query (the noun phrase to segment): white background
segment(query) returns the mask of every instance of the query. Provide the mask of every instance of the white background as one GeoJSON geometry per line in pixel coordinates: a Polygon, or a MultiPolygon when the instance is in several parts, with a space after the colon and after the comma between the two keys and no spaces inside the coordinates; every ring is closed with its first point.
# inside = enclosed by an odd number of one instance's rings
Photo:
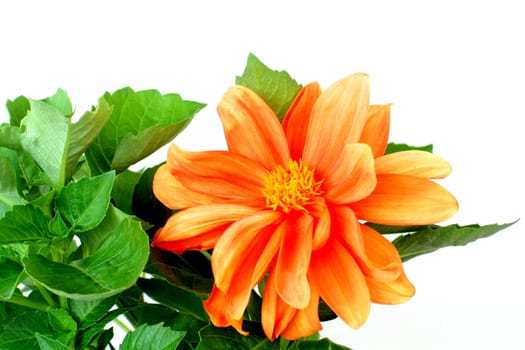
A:
{"type": "MultiPolygon", "coordinates": [[[[443,184],[454,193],[460,204],[460,211],[450,222],[463,224],[509,222],[525,216],[523,175],[525,75],[524,12],[519,1],[412,1],[339,1],[236,1],[151,1],[147,2],[123,1],[13,1],[0,4],[0,99],[1,103],[22,94],[34,98],[48,97],[60,86],[67,90],[79,113],[91,107],[104,92],[130,86],[136,90],[154,88],[164,93],[180,93],[183,98],[209,103],[176,142],[189,149],[224,148],[224,143],[215,107],[225,90],[243,70],[248,53],[252,52],[273,69],[285,69],[302,84],[317,80],[324,87],[350,73],[364,71],[371,75],[373,103],[393,103],[391,140],[418,145],[434,143],[434,151],[452,163],[453,173],[443,184]]],[[[374,306],[367,323],[357,332],[337,321],[326,323],[323,335],[359,350],[380,349],[524,349],[525,302],[524,269],[525,224],[521,222],[493,237],[459,248],[450,248],[412,260],[405,265],[407,274],[418,290],[413,299],[400,306],[374,306]]],[[[8,113],[2,108],[0,118],[5,121],[8,113]]]]}

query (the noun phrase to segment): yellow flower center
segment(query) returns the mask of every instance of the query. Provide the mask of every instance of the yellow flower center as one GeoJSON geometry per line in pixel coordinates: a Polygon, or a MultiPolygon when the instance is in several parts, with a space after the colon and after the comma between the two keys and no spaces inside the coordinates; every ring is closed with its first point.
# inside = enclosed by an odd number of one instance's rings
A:
{"type": "Polygon", "coordinates": [[[264,188],[262,192],[266,199],[266,206],[276,211],[279,207],[283,212],[288,213],[293,210],[298,210],[307,211],[306,206],[312,202],[312,198],[323,193],[320,188],[323,181],[316,181],[314,175],[316,170],[310,168],[301,161],[289,160],[287,169],[280,165],[276,166],[274,170],[267,174],[264,179],[264,188]]]}

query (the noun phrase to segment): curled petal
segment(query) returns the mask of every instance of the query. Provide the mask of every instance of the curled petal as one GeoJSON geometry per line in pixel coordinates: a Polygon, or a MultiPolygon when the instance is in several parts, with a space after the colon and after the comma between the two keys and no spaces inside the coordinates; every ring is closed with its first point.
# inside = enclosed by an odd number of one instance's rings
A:
{"type": "Polygon", "coordinates": [[[263,329],[267,337],[271,340],[275,339],[287,328],[296,312],[296,310],[284,302],[279,296],[275,287],[275,277],[273,271],[270,271],[264,291],[261,312],[261,320],[263,329]]]}
{"type": "Polygon", "coordinates": [[[169,218],[164,227],[158,230],[153,239],[152,246],[171,251],[179,254],[186,250],[205,249],[209,249],[214,247],[218,239],[227,227],[232,223],[257,211],[256,209],[247,206],[230,204],[209,204],[195,207],[180,211],[169,218]]]}
{"type": "Polygon", "coordinates": [[[294,308],[301,309],[306,307],[310,300],[310,288],[307,278],[307,274],[312,248],[312,237],[313,221],[311,215],[304,213],[300,213],[286,219],[286,231],[283,237],[275,269],[275,274],[276,290],[283,301],[294,308]]]}
{"type": "Polygon", "coordinates": [[[384,282],[378,281],[371,278],[366,278],[366,279],[370,293],[371,299],[374,303],[383,304],[399,304],[407,301],[414,295],[415,291],[414,287],[407,278],[403,270],[402,270],[398,278],[394,281],[384,282]]]}
{"type": "Polygon", "coordinates": [[[226,200],[246,204],[251,203],[261,205],[264,201],[261,191],[266,170],[258,163],[234,153],[224,151],[186,152],[174,144],[169,147],[168,162],[171,172],[178,181],[191,191],[198,193],[207,194],[223,201],[226,200]]]}
{"type": "Polygon", "coordinates": [[[381,235],[367,226],[359,223],[351,209],[345,206],[332,208],[333,230],[337,238],[345,248],[353,257],[359,266],[364,275],[377,280],[384,281],[391,281],[397,279],[402,270],[401,260],[397,251],[393,245],[381,235]]]}
{"type": "Polygon", "coordinates": [[[322,91],[318,83],[310,83],[301,90],[290,107],[284,119],[282,124],[285,131],[292,159],[301,159],[304,146],[310,118],[313,107],[317,99],[320,95],[322,91]]]}
{"type": "Polygon", "coordinates": [[[242,317],[239,319],[233,319],[230,314],[226,310],[226,298],[225,294],[220,291],[215,285],[209,298],[203,303],[213,325],[217,327],[225,327],[232,326],[240,333],[246,336],[248,332],[242,330],[242,317]]]}
{"type": "Polygon", "coordinates": [[[232,86],[224,95],[217,108],[218,113],[221,118],[229,150],[253,160],[257,161],[271,171],[278,164],[285,165],[289,158],[289,152],[286,138],[282,127],[277,117],[267,104],[253,91],[243,86],[232,86]]]}
{"type": "Polygon", "coordinates": [[[217,242],[212,257],[212,268],[215,279],[215,285],[224,292],[228,291],[238,269],[242,266],[245,255],[253,241],[262,230],[267,227],[276,224],[281,217],[281,213],[270,210],[260,211],[233,223],[224,233],[217,242]]]}
{"type": "Polygon", "coordinates": [[[336,166],[332,168],[329,173],[323,174],[325,179],[322,187],[325,191],[324,198],[328,201],[337,204],[345,204],[357,201],[367,196],[374,190],[376,183],[376,178],[374,166],[374,158],[370,147],[366,144],[346,144],[342,150],[336,166]]]}
{"type": "Polygon", "coordinates": [[[390,128],[390,104],[386,105],[370,105],[368,112],[368,117],[360,137],[359,142],[368,144],[372,149],[375,158],[384,154],[388,144],[388,139],[390,128]]]}
{"type": "Polygon", "coordinates": [[[352,204],[352,208],[358,218],[371,222],[389,225],[424,225],[431,224],[448,219],[457,212],[458,206],[456,199],[444,188],[431,180],[405,175],[378,175],[376,188],[370,196],[358,202],[352,204]]]}
{"type": "Polygon", "coordinates": [[[338,158],[340,151],[346,143],[354,143],[358,141],[367,118],[369,94],[369,79],[367,75],[361,73],[352,75],[336,82],[320,95],[313,108],[306,138],[303,156],[305,163],[315,167],[324,173],[328,173],[338,158]]]}
{"type": "Polygon", "coordinates": [[[398,174],[409,175],[427,179],[436,178],[444,178],[450,174],[451,170],[450,164],[443,159],[429,152],[414,150],[408,150],[410,151],[405,151],[393,153],[376,158],[375,168],[377,174],[398,174]]]}
{"type": "Polygon", "coordinates": [[[285,338],[289,340],[294,340],[309,336],[321,330],[322,328],[319,318],[318,313],[319,295],[315,288],[312,288],[310,301],[306,308],[297,310],[294,316],[287,327],[281,334],[285,338]]]}
{"type": "Polygon", "coordinates": [[[155,197],[166,206],[171,209],[182,209],[200,205],[213,203],[219,200],[215,197],[206,193],[200,193],[190,190],[178,181],[176,177],[172,174],[168,165],[164,164],[157,169],[154,177],[152,186],[155,197]]]}
{"type": "Polygon", "coordinates": [[[319,291],[319,295],[340,318],[349,325],[354,328],[360,327],[366,320],[369,314],[370,308],[370,297],[366,283],[361,271],[350,254],[337,240],[329,240],[322,249],[313,252],[308,277],[314,287],[319,291]]]}

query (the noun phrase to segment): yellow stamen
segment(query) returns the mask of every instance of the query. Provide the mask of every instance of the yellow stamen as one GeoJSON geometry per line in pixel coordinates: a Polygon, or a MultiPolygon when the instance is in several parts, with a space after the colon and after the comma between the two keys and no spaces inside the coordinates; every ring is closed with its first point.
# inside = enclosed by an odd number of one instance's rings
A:
{"type": "Polygon", "coordinates": [[[265,186],[262,192],[266,199],[266,206],[275,210],[281,209],[283,212],[288,213],[293,210],[298,210],[307,211],[306,206],[312,203],[312,198],[322,194],[323,192],[320,188],[323,181],[316,181],[314,175],[316,169],[311,169],[300,160],[299,162],[293,160],[289,160],[287,169],[280,165],[276,166],[274,170],[266,175],[264,179],[265,186]]]}

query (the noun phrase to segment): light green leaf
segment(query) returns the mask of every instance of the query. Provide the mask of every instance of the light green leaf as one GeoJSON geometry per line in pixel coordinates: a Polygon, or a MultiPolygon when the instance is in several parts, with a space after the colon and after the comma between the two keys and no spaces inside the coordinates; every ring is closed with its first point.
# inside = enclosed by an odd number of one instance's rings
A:
{"type": "Polygon", "coordinates": [[[33,242],[38,241],[48,241],[50,238],[48,226],[48,220],[40,210],[30,205],[14,205],[12,210],[5,213],[4,217],[0,219],[0,244],[33,242]]]}
{"type": "Polygon", "coordinates": [[[135,283],[146,264],[149,252],[149,241],[139,222],[131,219],[125,219],[117,228],[104,242],[94,254],[84,259],[75,261],[69,264],[54,262],[39,255],[29,255],[22,260],[25,269],[29,276],[56,294],[70,298],[83,300],[98,299],[114,295],[128,288],[135,283]]]}
{"type": "Polygon", "coordinates": [[[402,151],[413,150],[419,150],[428,152],[432,153],[433,151],[433,146],[434,145],[430,144],[423,146],[411,146],[407,144],[405,144],[389,143],[386,149],[384,155],[388,154],[402,151]]]}
{"type": "Polygon", "coordinates": [[[9,259],[4,258],[0,256],[0,299],[9,299],[12,295],[20,281],[21,275],[22,277],[23,267],[17,263],[9,259]]]}
{"type": "Polygon", "coordinates": [[[175,349],[185,336],[185,332],[173,330],[167,327],[163,327],[162,324],[150,325],[144,324],[137,328],[134,332],[128,333],[124,339],[122,344],[119,349],[122,350],[168,350],[175,349]]]}
{"type": "Polygon", "coordinates": [[[21,149],[20,135],[20,131],[19,127],[15,126],[11,126],[7,124],[0,124],[0,147],[4,147],[13,150],[17,151],[21,149]]]}
{"type": "Polygon", "coordinates": [[[8,100],[6,106],[10,116],[10,125],[15,126],[20,126],[21,121],[27,114],[30,108],[29,100],[25,96],[20,96],[13,100],[14,101],[8,100]]]}
{"type": "Polygon", "coordinates": [[[38,344],[40,350],[70,350],[70,348],[65,344],[57,340],[39,333],[35,333],[35,336],[37,340],[38,344]]]}
{"type": "Polygon", "coordinates": [[[62,113],[55,108],[41,101],[31,100],[30,103],[31,109],[21,124],[24,131],[21,135],[21,142],[25,151],[30,154],[49,177],[54,185],[59,187],[64,184],[65,177],[66,153],[68,145],[69,125],[69,119],[62,113]]]}
{"type": "Polygon", "coordinates": [[[154,300],[175,310],[191,315],[196,318],[205,321],[209,320],[202,303],[202,299],[195,294],[186,290],[179,288],[172,284],[164,280],[156,279],[139,279],[136,284],[150,297],[154,300]]]}
{"type": "Polygon", "coordinates": [[[289,107],[302,87],[285,71],[280,71],[272,70],[265,65],[253,54],[249,54],[243,75],[236,78],[236,84],[244,86],[249,88],[258,94],[272,109],[280,120],[282,121],[289,107]]]}
{"type": "Polygon", "coordinates": [[[73,108],[70,100],[68,96],[66,91],[60,88],[59,88],[54,95],[44,99],[42,101],[54,107],[64,115],[70,117],[73,113],[73,108]]]}
{"type": "MultiPolygon", "coordinates": [[[[11,207],[15,205],[24,204],[25,202],[19,193],[19,186],[20,180],[18,172],[18,164],[16,154],[16,152],[9,149],[1,148],[0,146],[0,202],[3,202],[6,206],[11,207]]],[[[3,215],[3,213],[0,209],[0,219],[3,215]]]]}
{"type": "Polygon", "coordinates": [[[74,231],[82,232],[96,227],[103,219],[107,211],[109,204],[111,191],[116,174],[112,171],[92,178],[84,178],[76,182],[72,182],[62,189],[57,198],[56,203],[56,208],[70,225],[74,231]]]}
{"type": "Polygon", "coordinates": [[[112,111],[112,108],[103,97],[98,100],[98,107],[93,111],[88,111],[75,123],[70,126],[70,139],[67,156],[66,174],[69,178],[72,174],[80,157],[88,148],[96,138],[106,123],[110,116],[112,111]]]}
{"type": "Polygon", "coordinates": [[[86,157],[93,172],[100,173],[113,169],[120,171],[137,162],[171,140],[184,129],[198,111],[203,108],[205,104],[183,100],[178,94],[171,94],[161,95],[157,90],[148,90],[136,92],[129,88],[123,88],[111,94],[107,92],[103,97],[113,108],[110,118],[86,153],[86,157]]]}
{"type": "Polygon", "coordinates": [[[393,242],[399,253],[403,261],[406,261],[417,256],[429,253],[448,246],[461,246],[474,241],[478,239],[488,237],[514,224],[514,222],[500,225],[494,224],[482,226],[478,225],[470,225],[466,226],[452,225],[443,227],[435,225],[421,227],[419,230],[413,233],[397,237],[393,242]]]}

